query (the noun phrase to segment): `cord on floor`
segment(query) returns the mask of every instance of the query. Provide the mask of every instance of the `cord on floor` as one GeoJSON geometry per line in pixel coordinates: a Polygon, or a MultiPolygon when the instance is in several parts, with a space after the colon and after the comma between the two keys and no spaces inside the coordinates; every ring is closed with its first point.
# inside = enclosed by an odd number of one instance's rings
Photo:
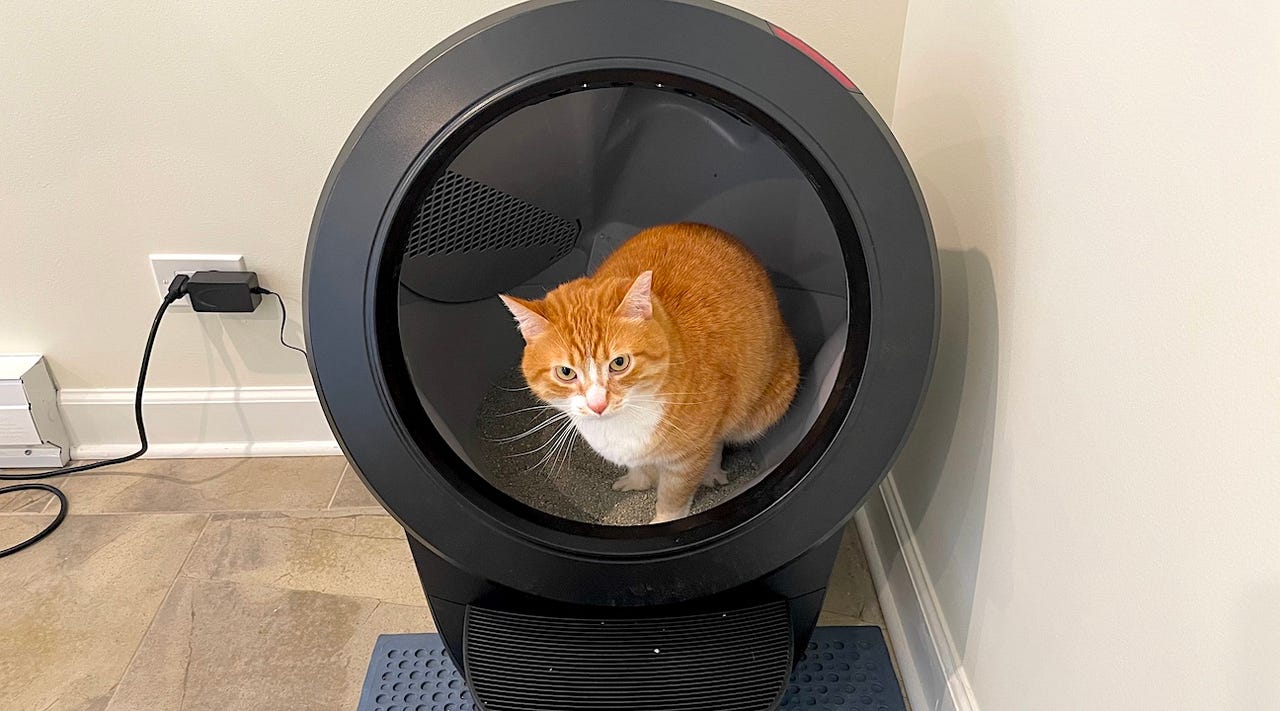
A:
{"type": "MultiPolygon", "coordinates": [[[[33,481],[82,472],[131,461],[146,453],[148,445],[142,411],[142,400],[150,359],[160,324],[169,306],[186,293],[186,285],[189,278],[185,275],[177,275],[170,284],[166,294],[153,320],[143,353],[134,397],[134,414],[140,442],[139,449],[128,455],[87,464],[71,466],[34,474],[0,474],[0,480],[12,480],[33,481]]],[[[21,491],[47,491],[59,499],[60,507],[55,519],[37,534],[13,546],[0,550],[0,558],[13,554],[30,546],[52,533],[64,520],[68,512],[68,502],[62,491],[50,485],[34,483],[26,483],[0,488],[0,495],[21,491]]]]}
{"type": "MultiPolygon", "coordinates": [[[[148,369],[155,341],[162,319],[171,304],[185,295],[189,277],[179,274],[170,284],[166,294],[154,318],[144,348],[135,390],[134,413],[140,445],[137,451],[124,456],[80,465],[70,466],[39,473],[7,474],[0,473],[0,481],[23,481],[27,483],[0,487],[0,495],[22,491],[43,491],[51,494],[58,499],[60,506],[54,519],[42,530],[20,543],[0,550],[0,558],[14,554],[33,545],[49,535],[63,523],[69,511],[68,500],[64,493],[55,486],[35,482],[54,477],[68,475],[132,461],[144,455],[149,448],[142,408],[142,403],[148,369]]],[[[258,292],[275,296],[280,303],[281,311],[280,342],[286,347],[307,355],[305,350],[285,342],[284,334],[287,315],[283,299],[275,292],[259,287],[258,292]]]]}

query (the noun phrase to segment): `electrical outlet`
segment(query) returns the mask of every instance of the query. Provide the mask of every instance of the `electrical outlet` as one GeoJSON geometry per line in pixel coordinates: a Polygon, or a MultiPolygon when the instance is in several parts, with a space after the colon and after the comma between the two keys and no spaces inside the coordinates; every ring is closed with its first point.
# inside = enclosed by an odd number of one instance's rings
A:
{"type": "MultiPolygon", "coordinates": [[[[161,298],[167,294],[169,285],[178,274],[190,275],[198,271],[216,270],[221,271],[245,271],[245,265],[243,255],[213,254],[151,254],[149,258],[156,287],[161,298]]],[[[190,310],[190,302],[185,296],[171,304],[171,308],[190,310]]]]}

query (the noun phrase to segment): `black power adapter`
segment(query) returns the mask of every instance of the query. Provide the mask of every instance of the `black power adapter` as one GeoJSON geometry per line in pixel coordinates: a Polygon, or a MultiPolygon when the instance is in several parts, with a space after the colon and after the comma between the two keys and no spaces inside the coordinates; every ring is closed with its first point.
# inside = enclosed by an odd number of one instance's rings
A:
{"type": "Polygon", "coordinates": [[[289,344],[285,339],[285,328],[287,321],[287,312],[283,298],[277,293],[259,285],[256,271],[234,271],[228,272],[212,270],[194,272],[184,286],[178,286],[180,291],[187,294],[194,311],[218,313],[247,313],[255,311],[261,302],[263,295],[271,295],[277,299],[281,311],[280,340],[281,344],[306,356],[306,350],[289,344]]]}
{"type": "Polygon", "coordinates": [[[186,291],[193,310],[198,312],[241,313],[253,312],[261,302],[261,294],[266,291],[260,288],[256,272],[248,271],[225,272],[221,271],[199,271],[192,274],[186,286],[186,291]]]}

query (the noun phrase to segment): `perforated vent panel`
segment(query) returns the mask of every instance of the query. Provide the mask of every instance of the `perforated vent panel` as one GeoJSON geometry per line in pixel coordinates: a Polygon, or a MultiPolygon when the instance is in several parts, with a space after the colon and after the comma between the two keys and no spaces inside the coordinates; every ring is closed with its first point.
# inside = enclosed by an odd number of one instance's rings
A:
{"type": "Polygon", "coordinates": [[[817,628],[802,660],[796,667],[783,699],[781,709],[806,709],[810,711],[905,711],[905,705],[882,632],[876,627],[817,628]]]}
{"type": "Polygon", "coordinates": [[[578,231],[577,224],[492,187],[451,171],[445,171],[422,201],[410,230],[405,253],[406,258],[481,251],[550,246],[556,258],[560,258],[572,250],[578,231]]]}
{"type": "MultiPolygon", "coordinates": [[[[882,633],[875,627],[818,627],[784,694],[779,711],[907,711],[882,633]]],[[[381,635],[373,652],[358,711],[478,711],[475,701],[444,649],[439,636],[435,634],[381,635]]],[[[589,703],[577,706],[557,705],[553,700],[548,707],[586,711],[597,708],[622,708],[616,705],[600,707],[589,703]]],[[[681,711],[701,711],[701,707],[673,703],[669,708],[681,711]]],[[[666,685],[664,678],[651,677],[652,686],[666,685]]],[[[706,683],[715,684],[717,673],[707,672],[706,683]]],[[[703,666],[720,658],[719,653],[702,662],[703,666]]],[[[548,667],[548,674],[554,674],[554,667],[548,667]]]]}
{"type": "Polygon", "coordinates": [[[589,709],[593,711],[765,711],[773,709],[786,684],[793,659],[787,603],[779,602],[744,609],[676,618],[624,619],[570,619],[539,617],[472,607],[468,610],[464,655],[470,688],[486,711],[563,711],[567,709],[589,709]]]}
{"type": "Polygon", "coordinates": [[[437,634],[419,634],[415,635],[382,635],[375,646],[362,690],[361,698],[357,711],[479,711],[462,676],[448,656],[441,640],[437,634]]]}

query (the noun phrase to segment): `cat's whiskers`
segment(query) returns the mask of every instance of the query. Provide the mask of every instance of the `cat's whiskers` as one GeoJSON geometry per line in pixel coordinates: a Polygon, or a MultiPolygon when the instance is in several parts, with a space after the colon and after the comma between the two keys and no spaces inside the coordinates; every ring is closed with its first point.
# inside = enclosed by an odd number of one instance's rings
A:
{"type": "Polygon", "coordinates": [[[563,448],[567,441],[572,436],[573,428],[563,428],[557,433],[556,442],[549,454],[549,460],[547,463],[547,480],[558,471],[558,465],[563,448]]]}
{"type": "Polygon", "coordinates": [[[549,453],[549,461],[547,462],[548,478],[556,471],[556,467],[559,460],[563,445],[570,434],[571,428],[562,427],[557,433],[555,437],[555,441],[549,453]]]}
{"type": "Polygon", "coordinates": [[[550,446],[559,434],[561,434],[566,426],[571,426],[572,423],[566,423],[552,433],[542,444],[535,448],[527,451],[504,455],[505,458],[521,457],[530,455],[540,451],[550,446]]]}
{"type": "Polygon", "coordinates": [[[552,445],[551,449],[537,462],[533,465],[525,469],[522,473],[527,473],[536,469],[549,460],[558,450],[558,448],[568,432],[574,428],[571,421],[560,428],[543,446],[552,445]]]}
{"type": "MultiPolygon", "coordinates": [[[[565,465],[571,464],[572,449],[577,439],[577,431],[574,429],[566,435],[565,445],[563,447],[563,455],[554,466],[553,473],[561,473],[565,465]]],[[[550,472],[547,477],[550,478],[551,474],[550,472]]]]}
{"type": "Polygon", "coordinates": [[[571,439],[568,452],[566,459],[566,463],[571,464],[572,462],[572,457],[573,449],[579,439],[577,432],[575,431],[574,435],[571,439]]]}
{"type": "Polygon", "coordinates": [[[508,412],[495,415],[495,417],[505,417],[525,412],[537,410],[551,410],[555,408],[550,405],[537,405],[535,406],[527,407],[508,412]]]}
{"type": "Polygon", "coordinates": [[[563,412],[550,417],[540,422],[530,429],[522,433],[513,436],[487,440],[494,443],[509,443],[526,437],[552,424],[569,418],[569,413],[563,412]]]}

